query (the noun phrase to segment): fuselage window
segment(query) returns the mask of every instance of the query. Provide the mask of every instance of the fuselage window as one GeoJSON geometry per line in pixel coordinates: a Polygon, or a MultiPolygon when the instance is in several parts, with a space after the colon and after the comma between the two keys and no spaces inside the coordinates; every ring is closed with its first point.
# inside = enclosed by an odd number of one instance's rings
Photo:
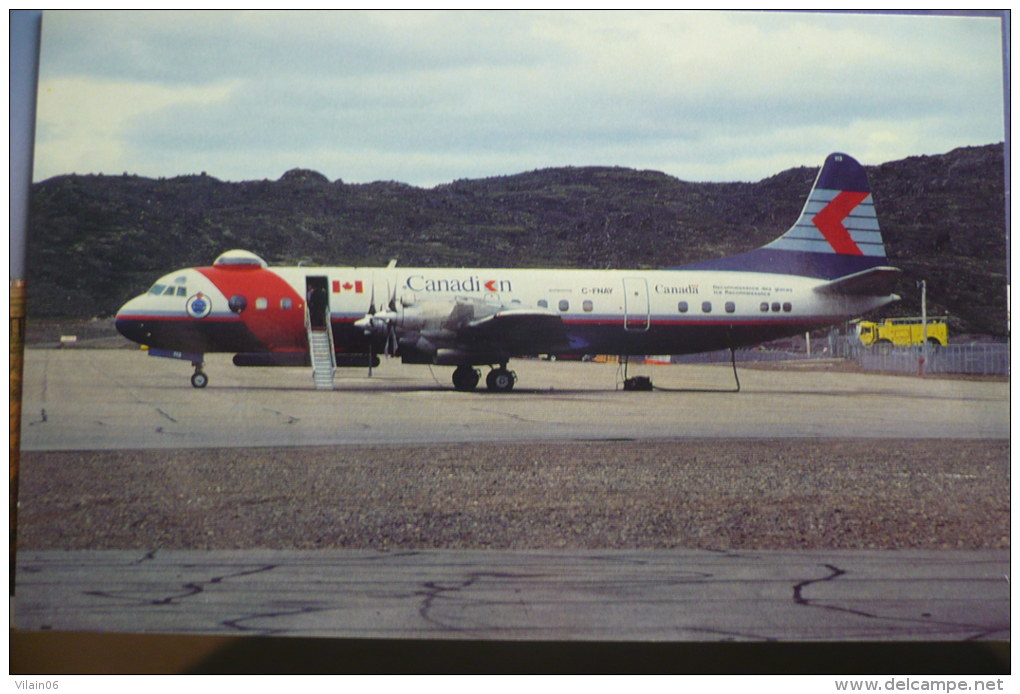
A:
{"type": "Polygon", "coordinates": [[[678,311],[681,313],[686,313],[688,310],[688,302],[684,301],[680,301],[678,304],[678,311]]]}
{"type": "Polygon", "coordinates": [[[784,302],[782,308],[784,312],[791,312],[792,310],[792,304],[788,302],[784,302]]]}
{"type": "Polygon", "coordinates": [[[558,305],[559,309],[559,310],[564,312],[569,310],[569,301],[567,300],[560,300],[558,305]]]}
{"type": "Polygon", "coordinates": [[[268,305],[268,300],[264,297],[258,297],[256,300],[255,306],[257,310],[265,310],[268,305]]]}
{"type": "Polygon", "coordinates": [[[542,308],[548,308],[548,304],[547,300],[544,299],[537,301],[537,305],[542,308]]]}
{"type": "Polygon", "coordinates": [[[734,313],[735,311],[735,303],[733,302],[726,302],[725,305],[725,311],[728,313],[734,313]]]}
{"type": "Polygon", "coordinates": [[[582,305],[583,310],[586,312],[593,312],[593,302],[590,300],[585,300],[582,305]]]}
{"type": "Polygon", "coordinates": [[[702,311],[705,313],[710,313],[712,310],[712,303],[710,302],[703,302],[702,305],[702,311]]]}
{"type": "Polygon", "coordinates": [[[292,299],[286,297],[281,299],[280,307],[284,310],[291,310],[292,306],[292,299]]]}
{"type": "Polygon", "coordinates": [[[769,310],[769,306],[768,302],[762,302],[760,305],[760,311],[763,312],[768,312],[769,310]]]}
{"type": "Polygon", "coordinates": [[[781,308],[779,302],[774,302],[771,304],[771,308],[773,312],[779,312],[781,308]]]}

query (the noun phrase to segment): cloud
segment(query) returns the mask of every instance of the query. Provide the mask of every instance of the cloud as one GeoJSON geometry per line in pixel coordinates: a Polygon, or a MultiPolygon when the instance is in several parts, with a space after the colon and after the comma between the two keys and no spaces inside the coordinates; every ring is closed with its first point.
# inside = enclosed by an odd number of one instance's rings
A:
{"type": "Polygon", "coordinates": [[[986,18],[888,15],[692,12],[283,12],[57,13],[44,19],[41,85],[81,83],[82,110],[69,101],[59,105],[79,118],[48,110],[40,138],[39,176],[60,173],[65,161],[86,162],[101,142],[107,156],[93,165],[156,176],[205,170],[224,179],[276,178],[287,168],[301,165],[344,180],[396,179],[422,185],[549,166],[599,164],[655,168],[683,178],[703,180],[754,180],[777,172],[770,166],[815,164],[831,150],[844,149],[873,162],[1003,139],[1001,57],[998,20],[986,18]],[[95,123],[90,116],[101,111],[101,97],[110,99],[117,114],[114,123],[95,123]],[[140,90],[139,104],[118,105],[132,86],[140,90]],[[62,158],[52,159],[55,133],[61,133],[62,158]]]}
{"type": "Polygon", "coordinates": [[[97,79],[51,79],[41,84],[37,102],[37,134],[36,157],[50,169],[63,172],[113,171],[131,161],[130,146],[126,136],[137,124],[173,108],[196,109],[206,105],[228,101],[235,87],[230,85],[168,87],[156,84],[143,84],[97,79]]]}

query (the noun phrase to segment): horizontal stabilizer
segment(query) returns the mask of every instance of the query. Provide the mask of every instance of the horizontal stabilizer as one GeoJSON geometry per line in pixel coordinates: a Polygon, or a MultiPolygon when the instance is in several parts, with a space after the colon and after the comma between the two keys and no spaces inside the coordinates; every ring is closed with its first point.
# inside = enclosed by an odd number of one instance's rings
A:
{"type": "Polygon", "coordinates": [[[841,277],[815,288],[816,292],[824,294],[858,295],[873,296],[886,296],[891,294],[895,283],[903,272],[897,268],[886,266],[880,266],[841,277]]]}

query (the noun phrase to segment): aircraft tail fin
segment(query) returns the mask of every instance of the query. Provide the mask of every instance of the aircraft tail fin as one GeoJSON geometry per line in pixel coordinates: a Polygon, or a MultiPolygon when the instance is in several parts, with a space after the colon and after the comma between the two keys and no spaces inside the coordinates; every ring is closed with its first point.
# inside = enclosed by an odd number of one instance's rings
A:
{"type": "Polygon", "coordinates": [[[887,266],[886,254],[865,168],[849,155],[835,152],[829,155],[818,174],[797,222],[783,235],[758,249],[731,257],[698,263],[682,268],[768,272],[834,279],[860,273],[875,267],[887,266]]]}

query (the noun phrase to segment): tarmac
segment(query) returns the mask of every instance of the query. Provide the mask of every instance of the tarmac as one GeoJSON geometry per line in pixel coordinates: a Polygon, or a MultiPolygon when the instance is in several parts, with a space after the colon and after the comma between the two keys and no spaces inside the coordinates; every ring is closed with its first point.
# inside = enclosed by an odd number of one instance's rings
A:
{"type": "MultiPolygon", "coordinates": [[[[474,551],[265,550],[193,551],[155,548],[151,550],[20,551],[14,624],[25,631],[165,633],[373,639],[682,642],[1009,641],[1009,551],[706,551],[702,550],[474,551]]],[[[1009,439],[1009,383],[830,371],[740,369],[738,393],[729,366],[629,366],[629,375],[650,375],[659,391],[622,391],[623,370],[619,365],[528,360],[510,362],[520,379],[513,393],[455,392],[446,369],[385,362],[370,376],[362,369],[340,371],[333,391],[315,391],[309,369],[236,369],[225,356],[210,355],[205,368],[211,384],[203,390],[189,386],[190,365],[127,350],[27,350],[22,413],[22,446],[25,451],[184,448],[570,440],[594,441],[701,438],[912,438],[1009,439]]]]}
{"type": "Polygon", "coordinates": [[[952,552],[810,551],[474,551],[184,551],[28,552],[21,556],[16,621],[21,629],[345,638],[653,641],[941,641],[1009,640],[1009,551],[952,552]]]}
{"type": "Polygon", "coordinates": [[[191,388],[189,363],[147,356],[139,350],[30,350],[26,353],[22,421],[22,450],[70,450],[437,443],[489,441],[702,438],[1009,438],[1009,383],[838,372],[738,368],[739,394],[729,366],[630,366],[629,375],[649,375],[659,391],[622,391],[623,369],[615,364],[519,360],[510,363],[519,376],[516,389],[505,394],[454,391],[449,379],[452,369],[385,362],[369,378],[365,369],[340,369],[334,391],[314,390],[310,368],[234,368],[227,355],[209,355],[205,369],[211,384],[205,389],[191,388]]]}

